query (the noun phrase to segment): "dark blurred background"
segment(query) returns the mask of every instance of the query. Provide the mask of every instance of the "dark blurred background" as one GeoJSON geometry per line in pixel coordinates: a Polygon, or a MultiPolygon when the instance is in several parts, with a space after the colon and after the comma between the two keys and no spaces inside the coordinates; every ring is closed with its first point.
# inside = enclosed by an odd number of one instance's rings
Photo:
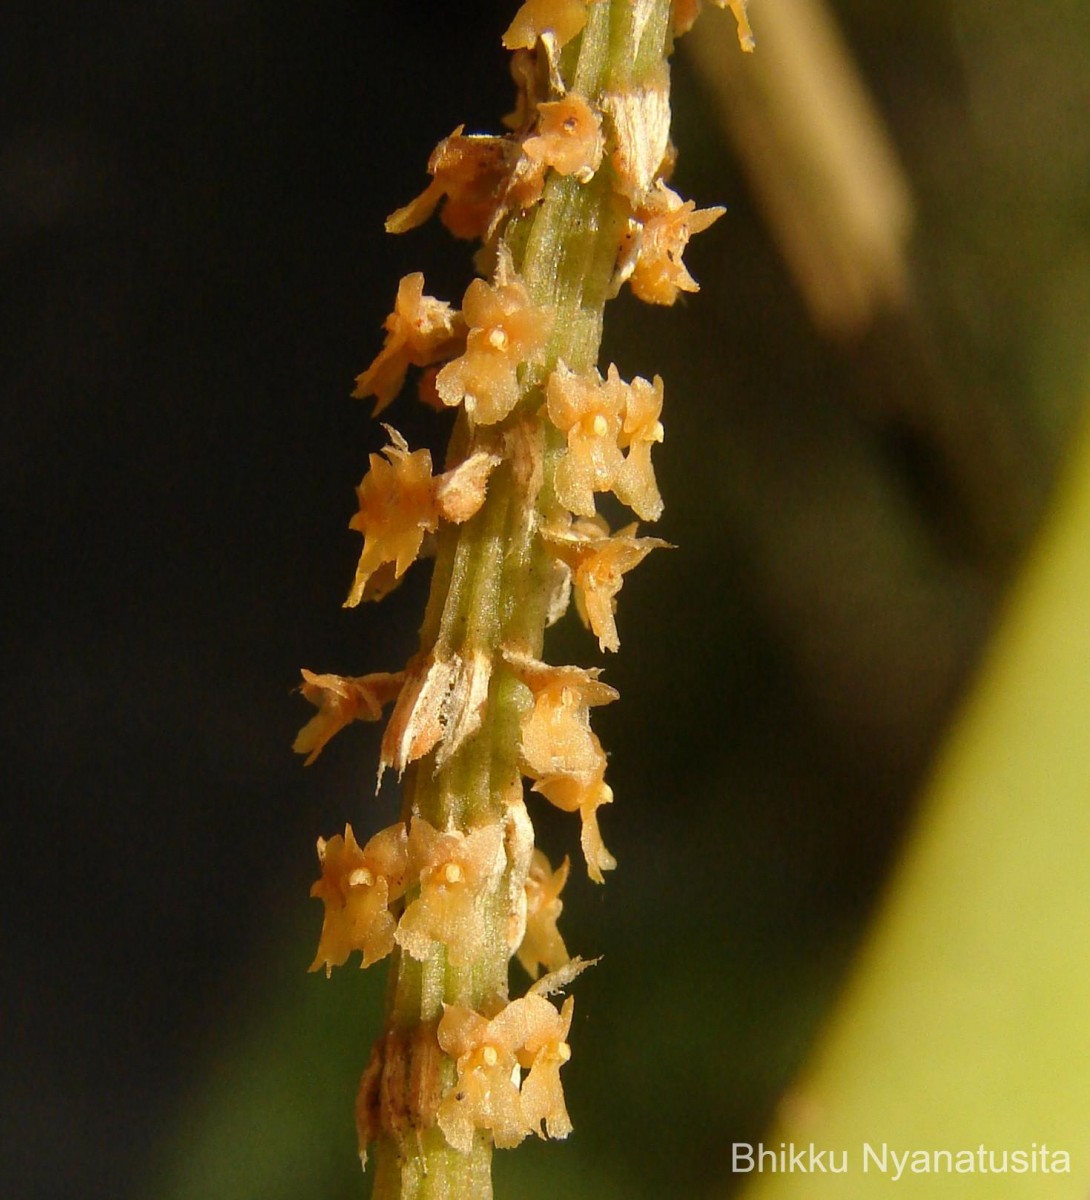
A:
{"type": "MultiPolygon", "coordinates": [[[[398,240],[383,235],[382,218],[422,188],[429,149],[458,123],[493,131],[513,98],[499,39],[513,3],[312,4],[231,0],[81,4],[7,2],[0,17],[0,253],[4,339],[2,704],[5,922],[0,1188],[12,1198],[359,1197],[350,1106],[380,1007],[381,971],[307,975],[321,915],[308,893],[318,835],[388,823],[395,797],[372,798],[377,732],[353,728],[305,773],[289,746],[309,707],[293,692],[300,667],[351,674],[398,667],[412,648],[428,580],[424,566],[383,606],[342,610],[360,542],[346,527],[367,458],[385,439],[349,390],[376,350],[400,275],[423,267],[432,293],[456,300],[470,276],[469,250],[432,225],[398,240]]],[[[1074,4],[931,0],[909,6],[838,0],[831,10],[905,178],[910,211],[898,281],[842,318],[821,281],[800,286],[768,188],[813,207],[789,152],[753,167],[787,117],[736,61],[725,67],[754,119],[744,127],[722,121],[714,72],[682,55],[674,75],[679,191],[729,212],[686,256],[704,291],[669,310],[613,305],[603,362],[667,380],[666,441],[655,456],[667,510],[657,532],[675,544],[627,579],[619,611],[622,653],[603,664],[623,700],[597,715],[617,799],[602,826],[621,867],[601,890],[574,871],[563,925],[572,950],[606,957],[580,984],[567,1093],[578,1131],[568,1143],[499,1156],[500,1195],[706,1196],[726,1188],[728,1142],[757,1138],[833,998],[912,812],[913,798],[985,640],[1000,596],[1042,513],[1085,378],[1090,271],[1090,11],[1074,4]]],[[[389,415],[412,443],[442,446],[447,421],[403,399],[389,415]]],[[[571,617],[553,634],[553,659],[599,664],[596,645],[571,617]]],[[[547,849],[578,854],[573,824],[537,806],[547,849]]]]}

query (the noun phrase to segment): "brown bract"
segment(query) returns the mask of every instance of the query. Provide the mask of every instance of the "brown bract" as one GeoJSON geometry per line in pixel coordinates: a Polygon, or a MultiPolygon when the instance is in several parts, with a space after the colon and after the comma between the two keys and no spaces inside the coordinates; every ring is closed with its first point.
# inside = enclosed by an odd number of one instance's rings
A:
{"type": "Polygon", "coordinates": [[[336,835],[328,840],[318,838],[317,850],[322,876],[311,888],[311,896],[322,900],[325,907],[324,920],[316,957],[309,969],[314,971],[324,966],[328,977],[333,967],[343,965],[353,951],[361,951],[364,968],[389,954],[393,948],[396,923],[389,909],[389,904],[404,894],[408,864],[406,828],[400,823],[376,834],[361,850],[350,825],[346,825],[344,836],[336,835]]]}
{"type": "Polygon", "coordinates": [[[353,398],[377,397],[373,415],[378,415],[394,400],[402,388],[409,365],[424,367],[450,358],[464,346],[465,327],[460,315],[447,304],[423,293],[424,275],[418,272],[403,277],[399,285],[394,311],[385,319],[386,338],[382,349],[368,368],[357,377],[353,398]]]}
{"type": "Polygon", "coordinates": [[[489,451],[483,449],[476,451],[460,464],[435,479],[434,494],[438,512],[443,519],[456,524],[465,522],[477,513],[484,501],[487,484],[493,470],[501,463],[502,459],[489,451]]]}
{"type": "Polygon", "coordinates": [[[353,720],[376,721],[381,717],[383,706],[395,699],[405,678],[405,673],[376,673],[361,677],[343,677],[333,674],[317,674],[302,668],[303,683],[300,689],[305,698],[320,709],[299,732],[292,747],[295,752],[308,755],[303,765],[311,765],[331,738],[353,720]]]}
{"type": "Polygon", "coordinates": [[[465,353],[441,369],[436,378],[436,389],[447,406],[462,404],[473,423],[487,425],[500,421],[510,413],[519,399],[518,368],[523,364],[539,359],[552,328],[553,311],[533,304],[525,285],[511,273],[501,269],[495,285],[478,278],[471,282],[464,296],[463,313],[469,328],[465,353]]]}
{"type": "Polygon", "coordinates": [[[586,22],[586,0],[525,0],[503,36],[503,45],[510,50],[524,49],[532,50],[544,33],[552,33],[558,47],[567,43],[582,30],[586,22]]]}

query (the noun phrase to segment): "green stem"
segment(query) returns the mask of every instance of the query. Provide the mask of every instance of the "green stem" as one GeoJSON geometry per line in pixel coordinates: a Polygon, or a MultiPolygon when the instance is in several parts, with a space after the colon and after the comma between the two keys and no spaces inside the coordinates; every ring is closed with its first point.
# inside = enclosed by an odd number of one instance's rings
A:
{"type": "MultiPolygon", "coordinates": [[[[525,691],[506,666],[499,649],[514,643],[540,656],[547,611],[549,557],[535,533],[538,499],[509,462],[494,471],[483,507],[471,521],[443,531],[421,636],[421,650],[470,656],[484,651],[494,666],[480,731],[438,769],[431,754],[406,771],[404,815],[419,814],[437,828],[466,830],[502,820],[510,784],[518,779],[519,718],[525,691]]],[[[524,396],[508,423],[513,425],[541,406],[541,384],[560,359],[579,372],[596,365],[602,321],[627,215],[615,196],[608,153],[603,166],[589,184],[551,173],[538,207],[510,221],[502,237],[535,304],[553,307],[556,316],[544,364],[524,371],[524,396]]],[[[572,86],[594,101],[605,91],[662,81],[669,49],[669,0],[600,0],[589,5],[587,25],[577,44],[566,48],[562,59],[572,86]]],[[[399,951],[393,958],[386,1028],[405,1034],[442,1016],[442,1004],[461,1003],[479,1011],[506,999],[509,952],[506,940],[506,876],[498,893],[482,906],[489,922],[481,957],[469,967],[452,968],[441,945],[422,963],[399,951]]],[[[468,1156],[451,1149],[434,1126],[413,1138],[382,1137],[377,1147],[373,1200],[480,1200],[491,1196],[489,1136],[479,1133],[468,1156]]],[[[473,445],[474,433],[461,413],[452,438],[451,456],[462,457],[473,445]]],[[[445,1082],[454,1079],[449,1059],[442,1068],[445,1082]]]]}

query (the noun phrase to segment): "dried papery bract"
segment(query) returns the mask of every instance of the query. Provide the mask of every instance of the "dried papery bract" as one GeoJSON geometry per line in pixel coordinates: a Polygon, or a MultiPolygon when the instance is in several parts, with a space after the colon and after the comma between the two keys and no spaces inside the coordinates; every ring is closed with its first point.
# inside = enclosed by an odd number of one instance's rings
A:
{"type": "MultiPolygon", "coordinates": [[[[629,525],[613,533],[598,512],[599,497],[609,493],[644,522],[663,512],[651,451],[663,440],[663,380],[623,377],[617,365],[597,366],[602,310],[626,280],[637,297],[662,305],[698,288],[682,259],[689,240],[723,211],[698,208],[666,186],[672,163],[668,58],[674,34],[692,24],[700,5],[693,0],[525,0],[503,35],[519,96],[505,134],[467,134],[460,125],[430,155],[428,187],[387,220],[390,232],[405,233],[435,214],[456,236],[483,240],[474,262],[487,275],[468,284],[459,309],[425,292],[423,274],[406,274],[385,327],[385,343],[357,381],[356,395],[375,397],[377,412],[392,404],[414,368],[422,400],[457,414],[443,470],[387,425],[388,444],[371,457],[351,526],[365,539],[347,606],[388,594],[420,555],[435,552],[432,588],[416,652],[401,672],[350,677],[304,672],[303,694],[319,709],[295,742],[311,763],[333,735],[358,720],[377,720],[391,703],[379,764],[396,772],[403,791],[401,819],[360,847],[351,830],[317,844],[322,875],[312,889],[326,913],[314,968],[329,971],[358,951],[364,966],[392,956],[386,1027],[363,1074],[355,1107],[362,1162],[375,1146],[374,1196],[381,1200],[488,1200],[490,1153],[531,1136],[563,1138],[573,1129],[561,1085],[575,1001],[548,998],[569,987],[590,963],[570,955],[559,925],[570,860],[555,869],[534,843],[532,815],[546,803],[577,817],[587,876],[599,884],[616,865],[598,826],[602,807],[613,803],[605,750],[591,726],[591,710],[618,698],[596,667],[550,665],[543,649],[545,628],[565,615],[570,598],[602,651],[618,650],[617,598],[627,574],[664,542],[629,525]],[[510,960],[536,982],[510,1000],[510,960]]],[[[746,41],[745,3],[730,0],[746,41]]]]}

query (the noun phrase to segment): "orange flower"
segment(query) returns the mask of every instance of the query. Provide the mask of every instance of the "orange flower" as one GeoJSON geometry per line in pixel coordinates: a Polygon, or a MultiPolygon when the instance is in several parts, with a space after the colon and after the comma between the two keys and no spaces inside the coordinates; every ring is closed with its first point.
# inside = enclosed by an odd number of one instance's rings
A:
{"type": "Polygon", "coordinates": [[[556,101],[544,102],[538,105],[539,123],[538,132],[523,143],[523,152],[536,163],[552,168],[562,175],[574,175],[582,182],[588,182],[600,165],[603,152],[603,141],[601,131],[601,118],[581,95],[571,93],[556,101]]]}
{"type": "Polygon", "coordinates": [[[533,305],[526,286],[501,263],[495,286],[477,278],[470,283],[463,300],[463,312],[469,328],[465,353],[442,368],[435,379],[438,394],[447,406],[463,403],[471,420],[478,424],[492,424],[509,415],[519,399],[518,369],[521,364],[535,360],[544,348],[553,323],[553,310],[533,305]]]}
{"type": "Polygon", "coordinates": [[[307,700],[320,710],[300,731],[292,745],[295,752],[308,755],[303,765],[311,765],[331,738],[353,720],[376,721],[381,717],[383,706],[396,698],[404,681],[404,673],[376,673],[361,677],[343,677],[332,674],[319,675],[302,668],[304,682],[300,689],[307,700]]]}
{"type": "Polygon", "coordinates": [[[466,834],[459,831],[439,832],[421,817],[414,817],[410,827],[408,849],[413,872],[419,877],[420,895],[410,903],[402,916],[395,936],[398,944],[414,958],[422,961],[429,956],[438,941],[447,947],[447,960],[454,965],[468,965],[480,953],[487,926],[480,908],[482,897],[494,890],[506,866],[502,824],[487,825],[466,834]]]}
{"type": "Polygon", "coordinates": [[[409,365],[424,367],[451,357],[464,342],[464,325],[459,314],[448,304],[423,294],[424,276],[418,272],[403,277],[399,285],[394,311],[385,319],[386,338],[382,349],[368,368],[358,376],[352,395],[356,398],[377,397],[374,412],[376,416],[394,400],[402,388],[409,365]]]}
{"type": "Polygon", "coordinates": [[[309,968],[312,972],[324,965],[328,978],[333,967],[343,965],[353,951],[359,950],[363,957],[362,966],[366,967],[390,953],[393,948],[396,923],[389,910],[390,903],[403,895],[408,864],[405,827],[400,823],[375,835],[361,851],[350,825],[346,825],[343,839],[339,834],[328,840],[319,838],[316,846],[323,876],[311,887],[311,896],[322,900],[326,909],[316,958],[309,968]]]}
{"type": "Polygon", "coordinates": [[[551,33],[558,47],[565,45],[582,30],[586,22],[586,0],[525,0],[503,36],[503,45],[510,50],[523,49],[532,50],[544,33],[551,33]]]}
{"type": "Polygon", "coordinates": [[[508,177],[519,155],[518,143],[508,138],[489,135],[463,135],[464,126],[458,126],[449,137],[441,141],[431,155],[427,169],[434,179],[422,193],[407,205],[394,212],[385,223],[389,233],[403,233],[420,225],[427,220],[441,200],[446,199],[441,216],[442,223],[457,237],[470,240],[485,236],[500,207],[508,177]]]}
{"type": "Polygon", "coordinates": [[[702,7],[702,0],[672,0],[672,18],[675,36],[679,36],[689,31],[699,15],[702,7]]]}
{"type": "Polygon", "coordinates": [[[660,180],[655,191],[650,193],[645,204],[637,210],[636,217],[643,224],[637,259],[629,280],[633,292],[641,299],[649,303],[672,305],[680,291],[695,292],[700,288],[681,260],[691,235],[705,230],[726,211],[720,207],[697,210],[693,201],[682,202],[681,198],[660,180]]]}
{"type": "Polygon", "coordinates": [[[542,965],[550,972],[557,970],[568,962],[570,957],[556,925],[563,908],[560,896],[569,875],[570,863],[567,857],[554,873],[545,854],[540,849],[534,849],[525,887],[527,904],[525,934],[516,954],[519,961],[532,978],[536,978],[542,965]]]}
{"type": "Polygon", "coordinates": [[[601,650],[618,651],[619,641],[615,619],[616,597],[623,584],[623,576],[641,562],[651,550],[669,546],[662,539],[634,536],[637,526],[633,523],[611,536],[603,519],[576,521],[566,530],[547,530],[544,535],[559,557],[571,570],[577,609],[583,621],[598,638],[601,650]]]}

